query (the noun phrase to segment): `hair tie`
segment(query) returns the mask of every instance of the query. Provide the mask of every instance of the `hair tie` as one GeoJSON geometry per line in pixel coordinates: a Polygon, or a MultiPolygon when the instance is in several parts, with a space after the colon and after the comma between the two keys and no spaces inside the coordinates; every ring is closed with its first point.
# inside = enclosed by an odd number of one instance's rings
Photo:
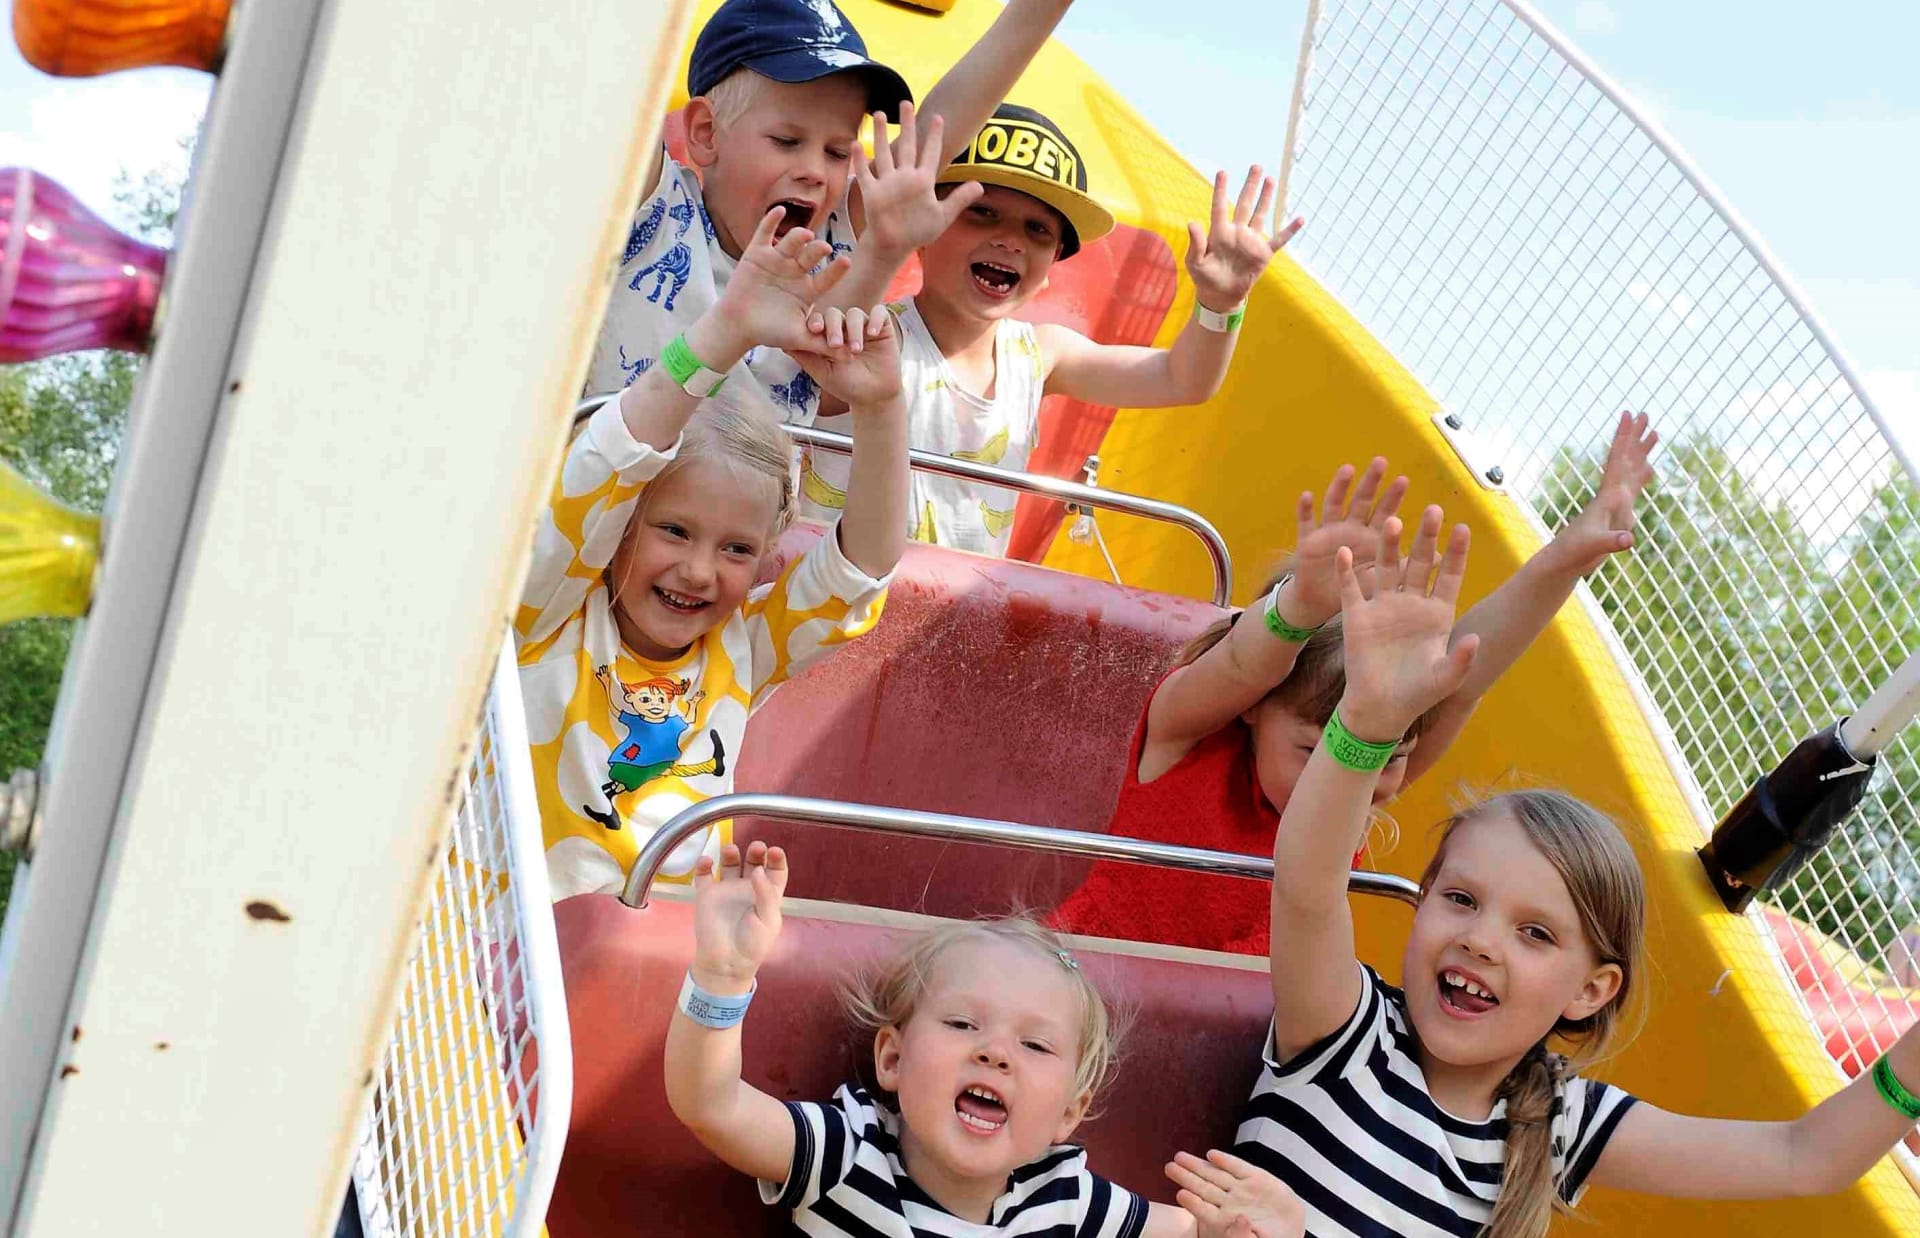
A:
{"type": "Polygon", "coordinates": [[[1079,972],[1080,966],[1067,950],[1059,949],[1054,952],[1065,967],[1072,971],[1079,972]]]}

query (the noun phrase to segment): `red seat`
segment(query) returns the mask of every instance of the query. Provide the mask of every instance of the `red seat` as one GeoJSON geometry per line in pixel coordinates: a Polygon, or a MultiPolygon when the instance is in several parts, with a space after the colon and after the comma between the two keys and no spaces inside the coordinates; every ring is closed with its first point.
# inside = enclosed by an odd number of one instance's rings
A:
{"type": "MultiPolygon", "coordinates": [[[[913,544],[899,565],[882,620],[875,630],[778,691],[749,723],[735,787],[1105,832],[1121,784],[1128,745],[1144,704],[1181,644],[1221,613],[1205,603],[1113,585],[1031,565],[913,544]]],[[[1080,881],[1086,862],[923,840],[846,834],[776,822],[742,821],[735,834],[804,848],[792,885],[795,896],[953,916],[1051,907],[1080,881]]],[[[782,539],[781,561],[818,539],[821,530],[804,525],[782,539]]]]}
{"type": "MultiPolygon", "coordinates": [[[[674,1117],[666,1103],[663,1080],[664,1035],[692,948],[691,906],[660,896],[643,912],[627,909],[611,896],[581,896],[555,907],[575,1053],[572,1125],[548,1218],[553,1238],[781,1233],[786,1218],[760,1203],[753,1183],[708,1154],[674,1117]]],[[[1153,1199],[1172,1201],[1161,1167],[1174,1151],[1229,1146],[1239,1107],[1250,1089],[1271,1007],[1268,973],[1231,965],[1231,961],[1181,962],[1126,953],[1120,942],[1110,954],[1083,949],[1078,957],[1111,1003],[1136,1013],[1115,1080],[1097,1102],[1104,1113],[1079,1130],[1094,1170],[1153,1199]]],[[[778,949],[760,975],[761,986],[743,1036],[747,1080],[783,1099],[826,1100],[840,1083],[856,1078],[852,1063],[871,1046],[854,1044],[835,997],[838,986],[860,963],[895,950],[906,931],[842,909],[789,905],[778,949]]]]}

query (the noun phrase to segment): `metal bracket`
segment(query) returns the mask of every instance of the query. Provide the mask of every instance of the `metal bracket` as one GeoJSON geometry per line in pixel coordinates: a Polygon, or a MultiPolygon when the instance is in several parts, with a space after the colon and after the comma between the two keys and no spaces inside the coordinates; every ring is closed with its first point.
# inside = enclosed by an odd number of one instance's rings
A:
{"type": "Polygon", "coordinates": [[[1444,438],[1483,489],[1496,493],[1505,493],[1506,474],[1503,466],[1493,458],[1493,454],[1481,440],[1469,430],[1463,416],[1443,408],[1431,418],[1444,438]]]}

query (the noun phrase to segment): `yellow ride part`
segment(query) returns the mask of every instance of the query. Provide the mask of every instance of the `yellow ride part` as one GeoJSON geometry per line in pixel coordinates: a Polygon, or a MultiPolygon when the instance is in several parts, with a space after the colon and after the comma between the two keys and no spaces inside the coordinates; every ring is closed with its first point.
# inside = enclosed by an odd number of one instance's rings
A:
{"type": "MultiPolygon", "coordinates": [[[[1836,1089],[1840,1081],[1754,922],[1721,910],[1694,855],[1704,832],[1617,645],[1578,604],[1570,606],[1489,697],[1446,760],[1394,807],[1402,836],[1381,867],[1417,878],[1432,850],[1432,831],[1460,791],[1527,785],[1561,786],[1625,822],[1646,873],[1650,899],[1650,1015],[1643,1033],[1605,1069],[1608,1077],[1664,1109],[1761,1120],[1796,1116],[1836,1089]]],[[[1415,480],[1408,508],[1436,502],[1474,531],[1467,605],[1492,589],[1541,544],[1521,505],[1480,485],[1432,423],[1437,402],[1347,311],[1283,253],[1253,292],[1234,367],[1214,400],[1178,414],[1120,412],[1099,444],[1102,485],[1186,505],[1211,518],[1228,540],[1239,574],[1236,602],[1247,601],[1272,555],[1292,539],[1294,496],[1320,487],[1337,464],[1384,455],[1415,480]]],[[[1122,223],[1160,236],[1175,256],[1185,253],[1187,222],[1207,219],[1211,184],[1148,125],[1117,91],[1057,41],[1044,48],[1010,99],[1048,114],[1078,145],[1094,192],[1122,223]]],[[[1731,1204],[1652,1199],[1595,1189],[1579,1209],[1603,1233],[1686,1233],[1699,1238],[1767,1233],[1881,1235],[1920,1233],[1920,1200],[1892,1161],[1883,1161],[1857,1187],[1825,1199],[1731,1204]]],[[[903,73],[920,98],[1001,11],[986,0],[958,0],[940,14],[877,0],[841,0],[874,56],[903,73]]],[[[1210,589],[1209,566],[1188,533],[1167,525],[1106,517],[1101,527],[1126,583],[1204,598],[1210,589]]],[[[1357,901],[1360,952],[1394,978],[1409,917],[1402,907],[1357,901]]],[[[1057,536],[1043,561],[1064,570],[1105,577],[1098,551],[1057,536]]],[[[1192,312],[1192,287],[1182,278],[1154,342],[1168,346],[1192,312]]],[[[1270,151],[1249,151],[1246,158],[1277,162],[1282,135],[1277,117],[1270,151]]],[[[696,31],[718,2],[703,0],[693,22],[696,31]]],[[[1275,72],[1287,72],[1291,61],[1276,50],[1275,72]]]]}

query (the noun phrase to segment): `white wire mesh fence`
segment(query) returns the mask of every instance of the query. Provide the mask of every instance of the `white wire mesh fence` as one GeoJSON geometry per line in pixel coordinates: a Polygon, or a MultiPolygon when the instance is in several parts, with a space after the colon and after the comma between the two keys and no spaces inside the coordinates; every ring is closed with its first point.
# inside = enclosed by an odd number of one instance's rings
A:
{"type": "Polygon", "coordinates": [[[447,857],[410,961],[406,988],[367,1116],[353,1176],[363,1229],[368,1238],[519,1238],[540,1233],[572,1106],[570,1041],[511,639],[501,655],[455,817],[447,857]]]}
{"type": "MultiPolygon", "coordinates": [[[[1719,815],[1800,739],[1859,703],[1920,641],[1920,511],[1910,470],[1842,358],[1764,252],[1677,152],[1525,5],[1499,0],[1326,0],[1315,31],[1293,156],[1290,208],[1311,221],[1290,249],[1469,429],[1510,489],[1555,529],[1585,502],[1619,410],[1650,410],[1667,444],[1634,555],[1595,574],[1591,586],[1668,723],[1710,813],[1719,815]]],[[[1908,932],[1920,919],[1920,770],[1910,736],[1886,750],[1866,804],[1781,894],[1771,923],[1830,1050],[1851,1073],[1875,1056],[1912,1017],[1901,987],[1920,982],[1908,932]]]]}

